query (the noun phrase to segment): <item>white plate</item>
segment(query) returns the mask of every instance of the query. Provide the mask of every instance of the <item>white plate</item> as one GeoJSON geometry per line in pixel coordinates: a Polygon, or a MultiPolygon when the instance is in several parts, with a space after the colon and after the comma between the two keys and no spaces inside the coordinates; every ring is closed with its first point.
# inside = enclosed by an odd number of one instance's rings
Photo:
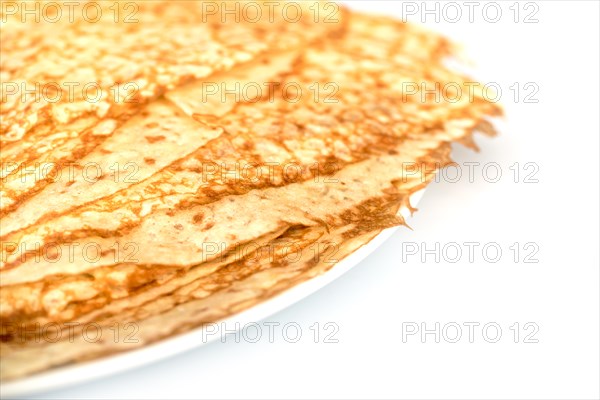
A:
{"type": "MultiPolygon", "coordinates": [[[[16,381],[0,384],[0,397],[21,397],[53,390],[118,373],[182,353],[210,342],[220,336],[208,335],[199,328],[186,333],[172,337],[139,349],[99,359],[70,366],[58,368],[16,381]]],[[[339,262],[327,272],[308,281],[302,283],[262,303],[222,321],[227,326],[234,326],[238,322],[240,326],[262,320],[292,305],[322,288],[342,275],[359,263],[376,249],[397,231],[398,227],[394,227],[383,231],[370,242],[339,262]]],[[[424,189],[413,194],[410,199],[411,205],[416,206],[423,194],[424,189]]],[[[403,209],[399,212],[407,218],[410,214],[409,209],[403,209]]]]}

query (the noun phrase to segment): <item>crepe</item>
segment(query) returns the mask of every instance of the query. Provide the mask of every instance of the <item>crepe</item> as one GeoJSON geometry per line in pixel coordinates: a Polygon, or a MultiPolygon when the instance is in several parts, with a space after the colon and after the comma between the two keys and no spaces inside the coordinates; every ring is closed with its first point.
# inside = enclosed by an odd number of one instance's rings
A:
{"type": "Polygon", "coordinates": [[[215,273],[199,279],[175,291],[125,313],[120,313],[117,319],[96,318],[99,329],[108,332],[109,326],[118,329],[118,337],[131,340],[104,340],[93,343],[74,326],[69,335],[46,332],[48,336],[65,338],[55,343],[48,343],[43,340],[32,340],[25,344],[16,341],[10,344],[0,344],[3,361],[0,371],[2,379],[8,380],[53,366],[58,366],[69,362],[86,360],[111,353],[134,349],[154,342],[162,338],[186,331],[201,325],[220,320],[270,298],[284,290],[323,272],[367,242],[383,228],[399,224],[403,220],[394,216],[393,210],[397,210],[406,198],[392,194],[379,198],[373,198],[359,206],[358,213],[346,215],[328,230],[323,226],[311,228],[294,228],[281,238],[261,247],[243,259],[233,263],[215,273]],[[381,209],[389,210],[382,214],[381,209]],[[133,338],[131,328],[135,330],[133,338]]]}
{"type": "MultiPolygon", "coordinates": [[[[64,82],[97,83],[104,90],[118,83],[135,83],[135,100],[143,102],[192,79],[203,78],[213,73],[250,60],[260,52],[294,48],[305,43],[305,39],[317,37],[333,26],[311,17],[308,6],[322,9],[324,5],[317,2],[293,4],[300,8],[301,18],[291,21],[281,13],[268,13],[268,2],[252,1],[259,9],[259,18],[240,18],[234,23],[224,25],[223,20],[227,15],[226,9],[213,10],[213,3],[198,1],[155,1],[132,3],[122,2],[109,3],[89,2],[102,18],[92,18],[81,12],[73,12],[68,18],[56,17],[56,7],[48,7],[42,2],[30,3],[30,8],[44,9],[45,15],[41,21],[23,16],[24,7],[16,7],[17,12],[7,14],[1,41],[4,56],[1,64],[3,81],[44,85],[55,81],[62,87],[64,82]],[[117,6],[123,15],[114,14],[117,6]]],[[[110,108],[119,105],[121,99],[112,91],[107,90],[101,101],[87,102],[82,91],[74,91],[73,96],[61,96],[60,101],[46,102],[32,96],[22,103],[20,96],[9,96],[2,110],[1,139],[12,143],[20,139],[32,128],[40,124],[57,122],[65,123],[87,112],[94,113],[99,119],[110,115],[110,108]]],[[[246,0],[237,4],[245,7],[246,0]]]]}
{"type": "MultiPolygon", "coordinates": [[[[73,165],[66,168],[34,196],[28,199],[21,197],[18,210],[3,217],[2,232],[3,238],[20,228],[30,226],[45,216],[65,214],[69,211],[87,203],[113,194],[133,184],[142,182],[164,168],[190,154],[223,132],[222,128],[212,127],[184,116],[180,109],[163,98],[145,106],[140,113],[130,119],[109,137],[96,146],[93,151],[78,160],[73,165]]],[[[233,79],[256,79],[260,77],[266,81],[273,79],[280,73],[287,71],[297,55],[295,51],[260,58],[257,61],[247,64],[241,72],[216,74],[211,77],[215,86],[226,85],[233,79]]],[[[212,102],[205,101],[205,109],[232,107],[241,99],[230,95],[221,102],[221,97],[211,96],[212,102]]],[[[205,97],[201,87],[195,95],[205,97]]],[[[10,183],[4,185],[4,190],[8,192],[11,188],[10,183]]]]}
{"type": "MultiPolygon", "coordinates": [[[[178,266],[176,257],[172,254],[162,263],[156,251],[139,243],[139,258],[136,252],[137,266],[129,265],[110,268],[115,262],[109,256],[104,266],[99,268],[103,260],[98,260],[88,267],[93,269],[76,271],[68,269],[77,266],[85,267],[85,260],[79,259],[64,265],[53,266],[43,272],[48,274],[62,269],[62,274],[56,278],[33,284],[19,284],[6,287],[0,294],[2,322],[27,321],[26,315],[35,317],[34,322],[42,323],[80,319],[82,313],[104,305],[116,298],[124,298],[139,287],[157,280],[160,284],[193,265],[216,259],[221,265],[225,260],[222,256],[238,246],[256,242],[255,237],[268,238],[272,233],[298,226],[327,226],[346,212],[375,194],[385,194],[393,183],[407,195],[419,189],[430,179],[434,171],[447,163],[448,143],[441,143],[422,154],[416,161],[423,167],[417,172],[390,169],[392,157],[381,157],[344,168],[335,178],[339,181],[326,184],[310,180],[301,184],[291,184],[282,189],[263,190],[257,194],[243,195],[189,210],[180,216],[191,215],[194,222],[212,225],[200,240],[202,252],[186,252],[186,239],[177,248],[182,261],[178,266]],[[254,208],[254,212],[265,215],[279,211],[271,225],[263,220],[249,221],[245,218],[232,219],[231,215],[246,214],[247,207],[254,208]],[[303,205],[297,212],[277,206],[278,201],[286,202],[287,197],[299,199],[303,205]],[[212,217],[198,222],[198,213],[207,214],[209,209],[212,217]],[[357,180],[367,180],[369,191],[365,191],[363,186],[356,184],[357,180]],[[376,181],[367,177],[371,173],[380,176],[376,181]],[[63,275],[68,272],[76,276],[68,279],[63,275]],[[142,258],[141,254],[152,253],[152,257],[142,258]],[[323,191],[328,192],[323,196],[318,195],[323,191]],[[230,232],[241,232],[234,235],[230,232]]],[[[176,216],[171,216],[171,222],[179,225],[178,233],[185,234],[186,230],[194,231],[194,226],[176,216]]],[[[126,243],[137,243],[129,238],[108,238],[126,243]]],[[[399,156],[408,148],[406,143],[398,147],[399,156]]],[[[20,278],[26,273],[28,266],[21,266],[20,278]]],[[[140,233],[152,235],[148,229],[142,227],[140,233]]]]}
{"type": "Polygon", "coordinates": [[[493,134],[489,119],[502,113],[478,91],[443,102],[421,89],[445,86],[464,91],[473,79],[451,72],[443,62],[454,50],[445,38],[390,19],[353,13],[327,29],[328,35],[302,49],[284,49],[212,76],[217,83],[273,84],[274,91],[238,99],[236,89],[232,101],[221,88],[208,99],[206,80],[191,81],[161,91],[158,98],[150,98],[142,111],[133,113],[110,135],[76,157],[105,166],[130,159],[143,164],[139,181],[89,183],[82,179],[47,182],[38,194],[25,196],[4,211],[0,276],[1,378],[12,379],[53,367],[139,347],[236,314],[328,269],[374,237],[381,229],[405,223],[396,213],[400,207],[409,207],[408,198],[429,183],[437,170],[450,163],[449,154],[453,141],[473,146],[472,134],[476,131],[493,134]],[[134,322],[140,334],[138,343],[103,341],[91,345],[80,337],[51,343],[32,340],[45,324],[68,324],[96,323],[106,327],[134,322]],[[291,241],[300,251],[300,257],[292,260],[280,251],[291,241]],[[93,259],[74,249],[99,248],[93,259]],[[134,138],[152,138],[142,147],[134,138]],[[295,88],[293,96],[279,87],[295,88]],[[303,251],[318,243],[317,252],[303,251]],[[408,94],[407,86],[422,88],[408,94]],[[262,251],[275,248],[275,254],[262,251]]]}
{"type": "MultiPolygon", "coordinates": [[[[396,41],[388,40],[384,46],[380,44],[381,37],[374,36],[357,48],[357,42],[366,40],[363,35],[374,31],[386,36],[390,27],[365,17],[354,17],[351,21],[355,32],[323,48],[311,51],[296,64],[296,70],[286,76],[288,82],[293,82],[308,92],[315,82],[336,82],[339,88],[333,103],[315,103],[312,96],[305,96],[300,103],[293,103],[281,96],[237,107],[230,115],[201,114],[194,111],[205,111],[200,88],[196,89],[197,107],[188,87],[183,90],[188,102],[183,107],[203,125],[210,125],[227,133],[147,180],[100,202],[90,204],[57,220],[60,209],[41,209],[37,203],[26,204],[17,212],[5,219],[5,226],[19,225],[19,220],[33,220],[31,213],[51,215],[53,219],[17,233],[3,236],[4,241],[15,244],[18,250],[5,258],[4,268],[14,267],[10,260],[23,259],[21,249],[33,249],[37,243],[43,248],[45,242],[52,246],[90,234],[104,236],[132,229],[152,210],[170,210],[191,199],[196,203],[212,201],[229,194],[237,194],[264,187],[284,184],[283,168],[290,167],[300,172],[295,180],[312,178],[314,166],[332,170],[363,159],[378,152],[388,152],[386,147],[408,134],[428,135],[428,130],[439,125],[446,130],[458,130],[453,140],[460,139],[468,129],[481,123],[486,116],[498,113],[498,109],[476,92],[471,102],[441,103],[433,101],[423,103],[398,95],[399,84],[404,79],[410,82],[423,78],[420,71],[413,72],[415,65],[441,58],[445,47],[442,39],[434,40],[429,58],[417,54],[409,70],[404,58],[394,59],[393,52],[400,48],[413,49],[416,34],[400,24],[387,20],[390,25],[398,30],[396,41]],[[229,168],[218,168],[224,163],[242,169],[248,166],[263,170],[262,179],[233,179],[233,184],[224,184],[221,179],[229,168]],[[354,57],[370,57],[371,68],[356,67],[354,57]],[[362,85],[378,80],[380,86],[368,92],[361,91],[362,85]],[[72,226],[80,227],[74,232],[72,226]]],[[[440,82],[469,81],[442,68],[428,64],[427,73],[440,82]]],[[[73,209],[77,202],[60,200],[59,207],[73,209]]],[[[176,101],[183,96],[176,91],[166,96],[176,101]]]]}
{"type": "MultiPolygon", "coordinates": [[[[33,195],[44,196],[40,191],[58,175],[67,175],[65,168],[83,157],[114,134],[123,134],[117,128],[141,110],[146,103],[172,89],[193,80],[205,79],[214,74],[251,61],[262,55],[269,57],[280,52],[298,50],[314,39],[333,34],[343,28],[343,24],[325,23],[309,16],[325,5],[318,2],[299,3],[301,19],[290,20],[282,13],[268,13],[268,2],[250,2],[263,9],[259,19],[242,19],[240,23],[229,24],[224,28],[222,10],[210,13],[212,2],[190,1],[147,1],[139,3],[91,3],[103,8],[102,15],[113,15],[115,7],[139,7],[135,14],[136,23],[117,23],[110,17],[91,23],[78,13],[73,23],[62,17],[55,23],[35,23],[33,18],[25,18],[32,26],[20,22],[18,13],[3,26],[2,43],[3,57],[0,63],[3,85],[0,137],[3,146],[0,175],[4,183],[0,196],[0,215],[4,216],[33,195]],[[100,96],[81,91],[87,83],[98,89],[100,96]],[[56,86],[64,91],[58,101],[44,101],[58,96],[56,86]],[[34,91],[40,95],[23,96],[24,88],[34,91]],[[74,83],[80,84],[79,90],[68,89],[74,83]]],[[[341,21],[343,12],[340,8],[337,18],[341,21]]]]}

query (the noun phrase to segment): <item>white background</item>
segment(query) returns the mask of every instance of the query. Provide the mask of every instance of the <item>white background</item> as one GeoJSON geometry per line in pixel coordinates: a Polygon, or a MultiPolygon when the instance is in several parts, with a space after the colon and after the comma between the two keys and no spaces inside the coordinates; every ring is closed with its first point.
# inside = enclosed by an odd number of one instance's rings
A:
{"type": "MultiPolygon", "coordinates": [[[[411,224],[413,231],[403,228],[375,253],[337,281],[308,298],[266,320],[280,323],[297,322],[304,331],[299,343],[289,343],[276,331],[274,344],[265,339],[256,343],[216,342],[181,355],[116,376],[42,395],[38,398],[172,398],[295,397],[512,398],[599,398],[599,162],[599,3],[594,1],[580,2],[538,1],[537,23],[522,23],[526,11],[522,2],[519,24],[513,21],[512,1],[500,3],[503,15],[499,23],[486,22],[479,7],[471,24],[466,14],[460,23],[436,23],[430,14],[425,24],[463,44],[467,56],[476,62],[476,78],[482,82],[497,82],[503,90],[501,101],[506,110],[506,120],[498,125],[502,134],[496,139],[477,138],[482,150],[479,154],[460,148],[454,154],[458,162],[498,163],[503,175],[497,183],[488,183],[477,168],[471,184],[463,167],[463,178],[456,183],[441,182],[430,185],[411,224]],[[432,254],[422,263],[418,254],[402,259],[403,242],[425,243],[430,248],[452,242],[497,243],[504,252],[497,264],[484,261],[479,246],[472,264],[465,253],[460,262],[435,261],[432,254]],[[426,325],[477,322],[473,343],[469,343],[468,328],[463,325],[462,338],[456,343],[449,343],[456,331],[451,330],[436,344],[434,335],[413,335],[402,341],[403,322],[426,325]],[[336,323],[338,343],[314,343],[312,324],[336,323]],[[536,183],[514,182],[514,171],[508,168],[516,162],[537,164],[536,183]],[[525,90],[516,103],[509,87],[516,82],[521,86],[530,81],[539,86],[536,103],[523,103],[525,90]],[[536,243],[538,263],[523,263],[523,249],[516,264],[510,246],[514,243],[536,243]],[[480,328],[490,321],[502,327],[502,337],[495,343],[487,342],[480,328]],[[540,329],[533,337],[539,343],[524,343],[524,336],[534,325],[540,329]],[[514,343],[514,322],[520,323],[519,343],[514,343]],[[534,323],[526,332],[523,324],[534,323]]],[[[348,2],[352,8],[402,17],[401,2],[348,2]]],[[[488,330],[488,339],[496,336],[493,329],[488,330]]],[[[409,19],[419,22],[420,13],[409,19]]]]}

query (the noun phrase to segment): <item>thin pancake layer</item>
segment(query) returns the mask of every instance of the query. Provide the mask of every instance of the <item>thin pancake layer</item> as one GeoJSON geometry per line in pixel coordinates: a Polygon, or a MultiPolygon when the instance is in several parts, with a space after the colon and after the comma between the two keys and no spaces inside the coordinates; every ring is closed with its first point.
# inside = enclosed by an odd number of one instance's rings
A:
{"type": "MultiPolygon", "coordinates": [[[[291,49],[304,44],[307,38],[319,37],[335,26],[312,17],[315,7],[322,10],[324,6],[318,1],[292,4],[300,9],[300,18],[291,20],[283,13],[261,12],[255,16],[241,18],[235,15],[236,23],[223,23],[228,14],[226,9],[214,8],[214,3],[199,1],[146,1],[137,3],[123,2],[90,2],[100,19],[80,11],[62,15],[57,8],[31,2],[27,8],[17,3],[6,6],[7,13],[1,37],[3,55],[0,65],[3,82],[26,83],[28,88],[55,83],[64,90],[66,82],[94,83],[103,89],[103,97],[97,101],[87,101],[87,93],[75,89],[71,96],[61,96],[58,101],[43,101],[56,96],[29,96],[23,100],[20,95],[7,95],[2,110],[1,139],[8,142],[20,140],[26,132],[37,125],[57,122],[65,123],[89,112],[101,119],[111,114],[109,108],[129,104],[120,96],[129,97],[127,93],[111,89],[115,84],[132,83],[135,90],[135,99],[143,102],[192,79],[203,78],[215,72],[252,59],[256,54],[276,49],[291,49]],[[44,18],[33,18],[23,11],[34,9],[44,9],[44,18]],[[7,12],[14,4],[16,13],[7,12]]],[[[262,1],[252,1],[264,12],[270,6],[262,1]]],[[[236,6],[245,7],[244,0],[236,6]]],[[[341,18],[341,10],[334,18],[341,18]]]]}
{"type": "MultiPolygon", "coordinates": [[[[42,282],[4,287],[0,295],[1,322],[6,323],[31,321],[41,323],[63,321],[74,319],[81,320],[81,314],[127,296],[141,287],[147,289],[155,283],[161,285],[173,278],[182,271],[187,271],[191,265],[160,265],[157,258],[151,263],[145,263],[121,265],[111,268],[111,262],[106,266],[79,273],[67,278],[62,274],[47,278],[42,282]]],[[[290,217],[280,216],[286,222],[272,232],[298,225],[309,226],[330,226],[345,213],[357,206],[355,202],[361,202],[364,197],[359,191],[346,190],[346,186],[359,187],[356,180],[365,178],[358,171],[372,172],[374,163],[358,165],[353,171],[343,170],[335,179],[345,179],[336,184],[332,182],[323,185],[310,181],[298,186],[316,195],[324,189],[333,200],[332,205],[322,204],[317,208],[314,202],[305,205],[301,212],[310,217],[290,221],[290,217]],[[340,191],[346,201],[340,202],[340,195],[334,195],[335,191],[340,191]]],[[[382,182],[381,193],[385,193],[388,186],[395,183],[397,191],[401,193],[411,193],[424,185],[436,170],[447,163],[447,143],[443,142],[415,160],[420,166],[419,171],[405,170],[393,170],[382,182]]],[[[201,243],[203,252],[198,260],[213,259],[222,264],[229,259],[222,254],[238,254],[237,248],[239,244],[252,245],[258,242],[249,235],[228,233],[222,238],[218,237],[219,227],[233,223],[220,222],[215,224],[211,234],[212,240],[201,243]]],[[[274,203],[272,198],[273,190],[259,193],[267,208],[274,203]]],[[[249,233],[261,228],[261,221],[245,228],[249,233]]],[[[291,195],[296,196],[303,192],[291,185],[284,189],[292,189],[291,195]]],[[[377,186],[372,185],[370,195],[377,192],[377,186]]],[[[383,161],[381,171],[390,165],[383,161]]],[[[226,201],[224,205],[226,210],[231,201],[226,201]]],[[[182,233],[185,229],[183,223],[179,228],[182,233]]],[[[266,232],[261,238],[269,237],[270,233],[266,232]]],[[[281,195],[280,199],[285,202],[286,196],[281,195]]],[[[224,213],[214,210],[215,215],[224,213]]],[[[240,196],[242,203],[244,205],[244,196],[240,196]]]]}
{"type": "Polygon", "coordinates": [[[19,258],[15,264],[0,273],[0,278],[3,286],[36,281],[55,274],[76,274],[120,262],[116,250],[135,245],[138,250],[135,255],[136,262],[146,264],[186,266],[208,261],[212,256],[206,252],[206,243],[217,243],[228,249],[237,242],[244,242],[287,225],[317,225],[347,205],[356,204],[385,189],[393,181],[398,179],[423,183],[421,175],[415,172],[415,167],[421,165],[419,161],[444,145],[469,135],[479,121],[460,120],[460,124],[449,124],[447,130],[437,129],[427,135],[404,138],[386,154],[377,156],[348,166],[337,173],[334,181],[311,180],[224,198],[207,204],[187,204],[177,212],[170,210],[159,211],[146,216],[140,223],[114,237],[90,236],[77,238],[77,248],[97,248],[99,253],[92,258],[80,251],[71,251],[72,243],[57,243],[52,245],[62,256],[50,263],[34,256],[19,258]]]}
{"type": "MultiPolygon", "coordinates": [[[[24,36],[19,14],[13,16],[3,28],[2,43],[3,55],[0,67],[3,84],[0,136],[2,147],[0,176],[5,184],[0,195],[0,215],[6,215],[26,199],[39,192],[69,165],[80,159],[117,131],[118,127],[140,111],[147,102],[180,85],[226,71],[264,55],[268,56],[288,51],[299,50],[313,40],[343,30],[343,24],[325,23],[309,16],[324,5],[319,2],[293,3],[302,9],[299,20],[290,20],[280,13],[270,16],[268,12],[261,13],[259,19],[250,21],[242,18],[240,23],[223,25],[221,12],[209,12],[211,2],[189,1],[126,3],[139,7],[135,24],[106,18],[92,23],[80,17],[71,23],[61,18],[57,23],[33,24],[24,36]],[[56,85],[59,101],[44,102],[45,96],[24,96],[23,88],[37,87],[43,94],[56,85]],[[69,89],[71,83],[98,87],[99,97],[91,99],[87,92],[69,89]]],[[[106,7],[103,15],[109,15],[117,3],[92,3],[106,7]]],[[[251,2],[262,7],[269,7],[261,2],[251,2]]],[[[340,8],[337,18],[341,21],[343,12],[340,8]]]]}
{"type": "MultiPolygon", "coordinates": [[[[185,115],[178,107],[166,100],[161,99],[145,106],[140,113],[131,118],[91,152],[73,164],[63,168],[31,198],[20,198],[18,208],[4,216],[2,224],[2,237],[33,224],[41,219],[63,214],[80,206],[111,195],[138,183],[142,183],[157,172],[187,156],[223,132],[222,128],[208,126],[185,115]]],[[[289,70],[293,62],[298,55],[298,51],[288,51],[248,63],[240,70],[213,75],[211,85],[233,87],[230,82],[244,79],[260,79],[268,81],[289,70]]],[[[237,103],[242,101],[240,89],[226,97],[216,96],[207,97],[205,88],[206,82],[202,82],[196,93],[199,97],[208,99],[204,102],[204,111],[218,115],[234,108],[237,103]]],[[[39,170],[29,174],[30,180],[14,179],[4,183],[1,195],[17,191],[12,183],[20,187],[38,184],[39,170]]],[[[0,198],[7,206],[11,204],[9,196],[0,198]]],[[[178,93],[180,89],[175,89],[172,93],[178,93]]],[[[187,91],[184,86],[183,93],[187,91]]]]}
{"type": "Polygon", "coordinates": [[[87,360],[116,352],[131,350],[204,324],[217,321],[246,309],[331,268],[337,262],[353,252],[377,234],[382,229],[402,222],[393,215],[405,198],[393,195],[380,198],[373,198],[363,204],[358,213],[347,214],[340,226],[331,226],[329,231],[322,227],[294,229],[280,239],[269,244],[267,248],[260,248],[252,256],[231,264],[213,274],[199,279],[180,289],[121,315],[115,319],[97,319],[101,327],[117,329],[120,338],[131,337],[131,328],[135,329],[133,340],[107,340],[91,343],[79,332],[55,343],[23,343],[0,344],[0,349],[3,359],[0,374],[3,380],[8,380],[54,366],[59,366],[69,362],[87,360]],[[289,252],[290,245],[295,249],[294,253],[289,252]]]}
{"type": "MultiPolygon", "coordinates": [[[[109,198],[90,204],[57,220],[50,220],[16,234],[3,237],[3,241],[18,244],[17,251],[5,259],[8,265],[23,254],[20,250],[71,240],[87,235],[109,236],[139,224],[148,213],[179,207],[190,202],[198,203],[214,201],[226,195],[245,193],[250,190],[289,183],[289,176],[300,170],[291,181],[312,178],[319,167],[331,173],[347,164],[390,151],[389,147],[404,137],[426,135],[439,129],[464,131],[482,121],[486,115],[498,114],[498,109],[476,92],[472,99],[452,103],[439,102],[432,98],[421,101],[420,95],[404,96],[401,83],[428,79],[434,82],[463,82],[469,80],[451,72],[439,65],[446,48],[443,40],[421,40],[418,32],[390,20],[381,21],[353,15],[350,30],[345,37],[323,47],[308,51],[306,55],[286,77],[286,83],[296,83],[306,95],[293,103],[283,93],[254,104],[240,105],[231,113],[218,118],[201,113],[206,108],[200,88],[190,94],[190,87],[184,90],[186,102],[181,108],[192,114],[200,122],[222,130],[226,133],[147,180],[109,198]],[[400,48],[413,49],[416,41],[431,42],[428,56],[416,51],[411,64],[407,64],[406,57],[395,57],[395,51],[400,48]],[[381,43],[381,36],[368,36],[377,31],[384,37],[391,28],[398,28],[397,39],[381,43]],[[240,178],[240,171],[247,167],[252,171],[263,172],[259,178],[240,178]],[[310,89],[316,82],[321,90],[315,93],[310,89]],[[371,91],[362,90],[363,85],[374,85],[371,91]],[[355,62],[356,57],[366,60],[362,65],[355,62]],[[318,95],[323,101],[315,103],[313,95],[318,95]],[[336,92],[331,96],[332,87],[336,92]]],[[[25,207],[8,220],[14,220],[24,214],[40,212],[38,207],[25,207]]],[[[167,96],[180,105],[182,96],[177,91],[167,96]]]]}

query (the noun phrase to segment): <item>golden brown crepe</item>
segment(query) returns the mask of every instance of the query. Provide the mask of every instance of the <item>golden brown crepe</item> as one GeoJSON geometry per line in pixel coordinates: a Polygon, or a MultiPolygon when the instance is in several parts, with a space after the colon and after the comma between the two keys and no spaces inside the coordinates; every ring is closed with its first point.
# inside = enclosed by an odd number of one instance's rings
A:
{"type": "MultiPolygon", "coordinates": [[[[3,234],[4,241],[17,244],[17,252],[6,258],[4,269],[17,266],[12,260],[23,258],[19,249],[31,249],[46,242],[52,245],[91,234],[105,237],[114,232],[133,229],[150,211],[167,210],[187,204],[190,199],[195,203],[209,202],[228,194],[241,194],[253,189],[284,184],[285,168],[294,172],[300,169],[303,175],[295,180],[312,178],[315,166],[333,170],[380,153],[386,153],[395,141],[410,134],[422,139],[439,128],[450,132],[450,140],[456,140],[491,114],[497,113],[497,108],[476,94],[473,100],[453,103],[419,102],[419,96],[405,98],[397,93],[403,79],[411,83],[423,77],[403,65],[407,60],[395,60],[392,53],[403,46],[412,49],[411,43],[419,34],[404,35],[405,25],[389,22],[398,26],[398,40],[381,45],[379,36],[357,47],[364,34],[380,28],[385,34],[386,28],[381,22],[363,17],[354,17],[351,24],[356,31],[323,47],[311,50],[296,64],[296,69],[286,75],[286,82],[293,82],[308,92],[315,82],[335,83],[337,91],[329,102],[315,102],[313,93],[292,104],[281,94],[256,103],[242,104],[215,120],[215,114],[197,114],[189,103],[184,106],[203,125],[225,133],[155,175],[112,196],[90,204],[84,199],[96,197],[99,190],[127,184],[113,184],[110,178],[105,182],[89,184],[82,177],[79,183],[89,188],[83,196],[76,190],[64,191],[65,182],[50,185],[45,192],[55,189],[60,195],[50,196],[56,203],[47,208],[40,207],[43,196],[25,203],[21,208],[4,219],[4,225],[9,234],[3,234]],[[230,179],[230,184],[221,180],[228,172],[219,167],[225,163],[239,170],[248,165],[256,171],[258,165],[263,168],[262,179],[230,179]],[[45,214],[52,217],[65,213],[62,223],[55,218],[11,234],[15,226],[29,224],[45,214]],[[354,61],[355,57],[369,57],[371,68],[359,68],[354,61]],[[370,91],[361,91],[363,82],[368,84],[376,80],[381,81],[370,91]],[[63,213],[76,208],[78,202],[86,204],[79,210],[63,213]],[[375,53],[375,45],[380,47],[379,53],[375,53]]],[[[435,81],[444,83],[466,80],[440,67],[430,66],[429,73],[435,81]]],[[[443,40],[434,41],[429,59],[416,53],[414,65],[442,58],[438,52],[446,47],[443,40]]],[[[206,108],[199,86],[195,95],[198,109],[206,108]]],[[[121,153],[127,150],[135,153],[135,144],[121,147],[121,153]]],[[[189,100],[193,104],[195,99],[189,89],[184,88],[189,100]]],[[[180,95],[177,90],[167,96],[177,101],[180,95]]],[[[330,94],[331,89],[323,89],[322,98],[330,94]]],[[[182,116],[180,126],[191,123],[182,116]]]]}
{"type": "MultiPolygon", "coordinates": [[[[283,51],[299,51],[311,41],[338,32],[344,24],[327,23],[312,16],[316,9],[322,9],[325,5],[318,2],[297,2],[301,18],[291,20],[282,13],[268,13],[268,2],[250,2],[263,8],[258,19],[241,18],[240,23],[222,24],[225,12],[211,12],[210,4],[200,1],[160,1],[126,2],[120,3],[92,2],[105,17],[91,22],[79,12],[72,23],[66,16],[55,23],[35,23],[34,18],[25,18],[23,24],[19,14],[11,15],[7,24],[3,25],[1,42],[3,55],[0,65],[3,86],[0,133],[3,187],[0,193],[0,215],[4,216],[32,195],[45,196],[40,192],[57,174],[68,175],[64,169],[87,154],[109,137],[126,134],[117,128],[142,109],[146,103],[172,89],[193,80],[207,79],[214,74],[251,61],[262,55],[270,56],[283,51]],[[126,8],[135,14],[135,20],[116,23],[113,17],[115,7],[126,8]],[[32,90],[39,95],[23,96],[24,90],[32,90]],[[85,85],[91,85],[92,89],[84,91],[85,85]]],[[[344,12],[340,8],[335,17],[342,22],[344,12]]],[[[122,20],[127,19],[128,13],[122,12],[122,20]]]]}
{"type": "MultiPolygon", "coordinates": [[[[76,165],[65,168],[33,196],[20,199],[19,209],[4,216],[2,237],[6,238],[10,233],[31,225],[47,216],[64,214],[80,206],[116,193],[134,184],[142,182],[164,168],[191,154],[195,150],[222,134],[223,128],[212,127],[188,117],[175,105],[162,98],[145,106],[140,113],[131,118],[119,128],[111,136],[100,143],[88,154],[78,159],[76,165]]],[[[243,73],[248,80],[250,76],[257,78],[262,75],[262,80],[267,81],[288,70],[297,52],[286,52],[267,58],[261,57],[257,60],[244,66],[243,73]]],[[[211,80],[216,85],[220,85],[231,79],[230,74],[239,79],[243,72],[212,75],[211,80]]],[[[236,103],[236,96],[227,96],[222,103],[219,97],[210,96],[221,107],[233,107],[236,103]]],[[[17,179],[5,184],[5,188],[10,186],[11,182],[21,182],[17,179]]],[[[200,89],[196,94],[203,97],[200,89]]],[[[212,103],[206,102],[206,106],[212,103]]]]}
{"type": "Polygon", "coordinates": [[[54,343],[45,343],[40,337],[58,337],[55,332],[48,331],[27,342],[21,340],[0,344],[0,352],[3,358],[0,374],[3,379],[10,379],[74,361],[81,361],[116,352],[134,349],[167,337],[213,321],[217,321],[267,299],[286,289],[325,271],[375,236],[381,229],[402,223],[394,214],[406,197],[398,196],[391,187],[391,193],[378,199],[371,199],[340,217],[328,227],[322,226],[307,228],[294,227],[281,237],[249,254],[244,258],[158,298],[110,318],[102,314],[93,319],[100,330],[117,329],[119,337],[132,340],[102,340],[98,342],[89,341],[78,328],[89,326],[85,321],[80,327],[71,325],[69,335],[66,331],[59,335],[65,339],[54,343]],[[131,338],[131,328],[135,329],[135,335],[131,338]],[[389,211],[382,214],[382,208],[389,211]]]}
{"type": "MultiPolygon", "coordinates": [[[[257,41],[268,46],[265,55],[253,54],[253,60],[237,63],[209,76],[179,76],[147,97],[142,108],[128,107],[119,123],[106,137],[79,148],[82,129],[78,128],[71,139],[52,139],[58,125],[50,107],[34,115],[44,115],[38,126],[29,127],[22,114],[10,114],[20,130],[25,125],[24,140],[11,143],[9,158],[35,148],[36,130],[43,140],[42,158],[65,144],[65,158],[109,167],[114,162],[139,164],[138,180],[102,179],[92,183],[80,178],[45,181],[34,189],[26,188],[2,215],[0,282],[1,379],[14,379],[53,367],[136,348],[240,312],[326,270],[376,236],[382,229],[404,223],[397,210],[409,206],[409,196],[426,186],[437,170],[449,163],[450,144],[456,141],[473,147],[472,132],[494,133],[488,120],[501,111],[476,91],[453,102],[420,92],[407,94],[406,87],[465,87],[472,79],[451,72],[443,62],[453,51],[445,38],[390,19],[343,12],[339,21],[322,28],[326,36],[310,35],[293,28],[260,27],[257,41]],[[138,344],[106,341],[90,344],[77,335],[74,342],[62,339],[53,344],[27,337],[47,324],[67,324],[97,323],[105,327],[133,323],[139,327],[138,344]],[[264,87],[268,81],[273,89],[256,95],[225,97],[221,84],[243,87],[255,83],[264,87]],[[280,44],[293,39],[294,46],[278,48],[266,39],[275,31],[280,44]],[[300,253],[298,258],[287,257],[282,250],[291,242],[300,253]],[[96,258],[87,257],[79,248],[100,248],[96,258]],[[316,243],[327,243],[316,252],[306,250],[316,243]]],[[[182,23],[181,33],[187,30],[200,16],[191,12],[182,23]]],[[[95,115],[91,124],[96,127],[109,122],[111,116],[95,115]]],[[[78,116],[68,123],[85,124],[78,116]]],[[[26,107],[18,112],[32,112],[26,107]]]]}

